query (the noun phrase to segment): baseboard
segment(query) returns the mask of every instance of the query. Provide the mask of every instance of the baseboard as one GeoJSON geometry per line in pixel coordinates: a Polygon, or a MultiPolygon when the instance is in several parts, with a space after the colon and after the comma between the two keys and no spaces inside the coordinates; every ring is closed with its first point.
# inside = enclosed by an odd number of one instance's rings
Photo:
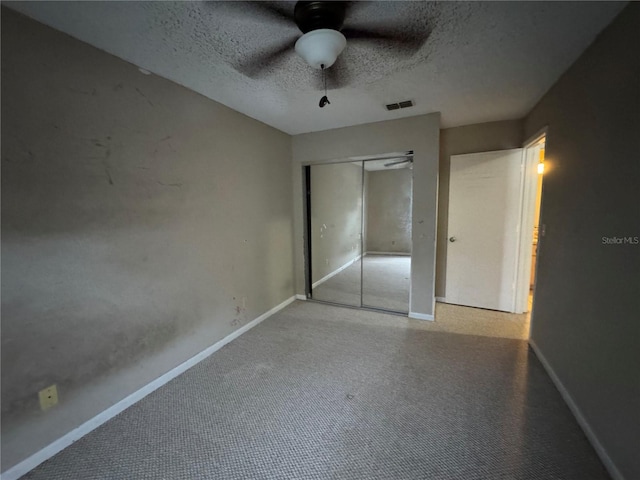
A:
{"type": "Polygon", "coordinates": [[[81,425],[1,474],[0,480],[16,480],[106,422],[184,372],[202,361],[230,342],[295,301],[297,296],[293,296],[236,330],[217,342],[156,379],[81,425]]]}
{"type": "Polygon", "coordinates": [[[295,297],[296,300],[299,300],[306,301],[307,299],[306,295],[296,294],[295,297]]]}
{"type": "Polygon", "coordinates": [[[357,261],[361,259],[362,255],[358,255],[358,256],[351,260],[346,263],[337,269],[325,276],[319,280],[312,284],[312,289],[318,288],[318,286],[344,270],[350,266],[357,261]]]}
{"type": "Polygon", "coordinates": [[[434,321],[434,315],[417,313],[415,312],[409,312],[409,318],[417,319],[422,320],[434,321]]]}
{"type": "Polygon", "coordinates": [[[609,473],[614,480],[624,480],[623,476],[613,462],[586,419],[568,391],[565,387],[544,355],[540,350],[534,341],[530,337],[529,343],[535,354],[554,384],[572,413],[609,473]]]}
{"type": "Polygon", "coordinates": [[[367,251],[364,256],[369,255],[380,255],[399,256],[411,256],[411,253],[401,252],[387,252],[371,251],[367,251]]]}
{"type": "Polygon", "coordinates": [[[436,296],[435,299],[436,302],[445,303],[446,303],[446,298],[444,297],[440,297],[436,296]]]}

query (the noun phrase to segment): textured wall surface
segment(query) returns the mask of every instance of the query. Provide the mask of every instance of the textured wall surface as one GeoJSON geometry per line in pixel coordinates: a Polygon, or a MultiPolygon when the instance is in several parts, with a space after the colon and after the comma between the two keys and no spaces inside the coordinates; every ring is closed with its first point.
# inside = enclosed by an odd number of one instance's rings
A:
{"type": "Polygon", "coordinates": [[[312,274],[312,282],[314,283],[356,258],[361,252],[362,208],[362,167],[351,163],[321,165],[311,166],[312,274]]]}
{"type": "Polygon", "coordinates": [[[539,237],[538,273],[531,328],[531,337],[568,391],[603,447],[623,477],[630,480],[640,478],[640,458],[638,454],[638,435],[640,431],[640,297],[639,293],[640,245],[632,243],[606,243],[606,238],[640,237],[640,200],[638,190],[640,183],[640,57],[635,46],[640,38],[640,4],[632,2],[543,98],[525,120],[525,137],[531,136],[544,126],[548,127],[540,225],[546,233],[539,237]]]}
{"type": "Polygon", "coordinates": [[[452,155],[511,149],[521,147],[523,139],[522,126],[522,120],[514,120],[471,125],[454,128],[442,129],[440,133],[440,144],[438,206],[438,227],[436,273],[436,296],[445,298],[446,273],[447,235],[449,196],[450,159],[452,155]]]}
{"type": "Polygon", "coordinates": [[[411,291],[411,312],[433,316],[435,305],[434,296],[435,248],[438,178],[438,162],[440,113],[433,113],[409,118],[361,125],[293,136],[292,141],[292,153],[294,217],[295,280],[297,294],[305,294],[304,231],[302,165],[319,163],[365,155],[375,155],[410,150],[414,150],[413,178],[411,291]]]}
{"type": "Polygon", "coordinates": [[[2,16],[2,468],[7,468],[284,300],[293,295],[290,137],[169,81],[140,73],[136,67],[3,8],[2,16]],[[39,411],[37,391],[53,383],[59,387],[60,405],[45,413],[39,411]]]}
{"type": "Polygon", "coordinates": [[[412,170],[407,168],[400,169],[373,171],[369,172],[367,183],[367,252],[384,252],[411,253],[411,204],[412,170]]]}

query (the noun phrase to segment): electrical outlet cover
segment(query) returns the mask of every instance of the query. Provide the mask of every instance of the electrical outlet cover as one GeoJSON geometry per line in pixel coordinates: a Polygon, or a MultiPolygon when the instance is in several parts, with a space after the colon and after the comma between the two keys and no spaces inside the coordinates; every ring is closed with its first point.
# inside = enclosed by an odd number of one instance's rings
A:
{"type": "Polygon", "coordinates": [[[58,402],[58,397],[57,388],[55,384],[50,386],[43,389],[38,393],[41,410],[45,411],[56,405],[58,402]]]}

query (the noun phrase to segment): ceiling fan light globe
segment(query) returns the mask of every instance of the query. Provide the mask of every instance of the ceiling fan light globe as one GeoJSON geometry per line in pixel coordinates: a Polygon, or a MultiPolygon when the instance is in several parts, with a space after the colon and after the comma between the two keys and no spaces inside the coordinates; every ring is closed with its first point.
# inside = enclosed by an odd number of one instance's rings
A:
{"type": "Polygon", "coordinates": [[[299,38],[295,45],[295,51],[301,57],[312,67],[318,69],[331,67],[346,45],[346,38],[339,31],[330,29],[318,29],[306,33],[299,38]]]}

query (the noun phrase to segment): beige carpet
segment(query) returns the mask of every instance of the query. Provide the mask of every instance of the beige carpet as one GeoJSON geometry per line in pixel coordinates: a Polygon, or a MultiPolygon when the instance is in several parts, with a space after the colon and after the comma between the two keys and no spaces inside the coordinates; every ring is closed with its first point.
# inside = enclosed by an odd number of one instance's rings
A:
{"type": "Polygon", "coordinates": [[[27,474],[24,480],[424,480],[609,480],[607,473],[559,393],[524,340],[421,331],[440,327],[440,323],[418,322],[376,312],[334,307],[312,302],[295,302],[27,474]]]}
{"type": "MultiPolygon", "coordinates": [[[[364,310],[350,309],[348,314],[343,315],[342,321],[369,325],[402,328],[488,337],[527,340],[529,336],[529,314],[513,314],[501,312],[441,303],[436,303],[435,321],[418,320],[399,315],[392,315],[364,310]]],[[[322,308],[321,305],[310,302],[309,309],[322,308]]]]}
{"type": "Polygon", "coordinates": [[[517,314],[441,303],[436,303],[435,322],[430,322],[434,325],[428,325],[424,328],[435,331],[492,337],[528,340],[529,336],[529,323],[530,317],[529,313],[517,314]]]}
{"type": "MultiPolygon", "coordinates": [[[[369,312],[360,315],[356,314],[348,317],[356,321],[361,318],[364,323],[385,325],[409,327],[425,330],[491,337],[517,339],[525,340],[529,338],[529,314],[512,314],[504,312],[440,303],[436,303],[435,322],[408,319],[400,317],[378,316],[369,312]]],[[[398,312],[409,312],[410,256],[368,255],[364,257],[363,271],[364,275],[362,305],[398,312]]],[[[313,291],[313,299],[352,306],[360,307],[360,263],[358,262],[324,282],[313,291]]]]}

